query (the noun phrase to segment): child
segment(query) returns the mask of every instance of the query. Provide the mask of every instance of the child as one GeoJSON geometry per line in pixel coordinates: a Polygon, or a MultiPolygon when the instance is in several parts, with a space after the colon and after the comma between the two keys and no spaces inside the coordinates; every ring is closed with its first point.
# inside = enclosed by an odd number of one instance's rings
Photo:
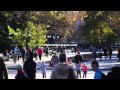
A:
{"type": "Polygon", "coordinates": [[[43,76],[43,78],[46,78],[46,66],[43,60],[40,66],[41,72],[43,76]]]}
{"type": "Polygon", "coordinates": [[[72,59],[71,58],[67,58],[67,62],[68,64],[73,65],[72,59]]]}
{"type": "Polygon", "coordinates": [[[85,77],[86,80],[88,68],[85,63],[83,65],[81,64],[83,71],[83,79],[85,77]]]}
{"type": "Polygon", "coordinates": [[[17,68],[17,75],[16,73],[15,79],[28,79],[28,76],[24,73],[23,68],[21,65],[18,65],[17,68]]]}

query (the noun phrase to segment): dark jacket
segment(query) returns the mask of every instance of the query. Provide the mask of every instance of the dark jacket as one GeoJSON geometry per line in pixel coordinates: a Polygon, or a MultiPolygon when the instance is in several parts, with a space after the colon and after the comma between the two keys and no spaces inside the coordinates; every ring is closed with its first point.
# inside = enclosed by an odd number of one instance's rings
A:
{"type": "Polygon", "coordinates": [[[15,75],[15,79],[28,79],[27,75],[24,74],[26,73],[22,72],[24,71],[18,70],[18,72],[16,76],[15,75]]]}
{"type": "Polygon", "coordinates": [[[80,64],[78,63],[83,61],[83,57],[80,55],[76,55],[75,58],[75,63],[80,64]]]}
{"type": "Polygon", "coordinates": [[[30,79],[35,79],[35,78],[36,74],[35,76],[36,72],[36,62],[32,61],[34,60],[27,59],[25,62],[23,67],[25,72],[29,78],[30,79]]]}
{"type": "Polygon", "coordinates": [[[116,66],[115,68],[114,66],[110,72],[108,72],[107,77],[107,79],[120,79],[120,67],[116,66]]]}
{"type": "Polygon", "coordinates": [[[7,71],[6,66],[3,59],[0,58],[0,79],[5,79],[3,78],[8,79],[8,75],[7,71]]]}
{"type": "Polygon", "coordinates": [[[109,48],[109,54],[112,54],[112,48],[109,48]]]}
{"type": "Polygon", "coordinates": [[[22,56],[24,56],[26,52],[24,48],[22,48],[21,51],[22,56]]]}

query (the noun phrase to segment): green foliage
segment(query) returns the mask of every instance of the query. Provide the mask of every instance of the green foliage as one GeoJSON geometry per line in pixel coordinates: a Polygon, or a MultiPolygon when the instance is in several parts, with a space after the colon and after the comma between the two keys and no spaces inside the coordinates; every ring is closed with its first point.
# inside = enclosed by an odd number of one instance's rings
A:
{"type": "Polygon", "coordinates": [[[93,11],[95,12],[90,11],[89,10],[88,15],[85,19],[86,23],[86,25],[81,28],[83,28],[83,32],[84,32],[83,36],[85,36],[87,42],[89,42],[90,44],[99,45],[97,44],[103,45],[101,44],[108,45],[114,43],[112,42],[115,38],[116,35],[112,28],[111,28],[109,24],[106,20],[106,15],[105,17],[104,11],[93,11]]]}
{"type": "MultiPolygon", "coordinates": [[[[25,30],[26,31],[30,30],[29,31],[30,37],[30,42],[29,40],[28,45],[34,48],[37,46],[43,46],[45,43],[47,39],[46,38],[46,33],[47,31],[39,25],[34,25],[32,22],[28,21],[28,25],[25,30]]],[[[27,34],[29,37],[28,33],[27,34]]],[[[27,38],[28,38],[28,37],[27,36],[27,38]]]]}

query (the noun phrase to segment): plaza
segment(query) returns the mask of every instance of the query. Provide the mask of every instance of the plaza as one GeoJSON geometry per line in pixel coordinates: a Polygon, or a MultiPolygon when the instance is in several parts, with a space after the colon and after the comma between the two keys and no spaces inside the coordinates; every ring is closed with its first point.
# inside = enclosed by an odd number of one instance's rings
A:
{"type": "MultiPolygon", "coordinates": [[[[120,62],[118,62],[117,53],[118,52],[114,51],[112,57],[111,61],[109,58],[109,56],[106,60],[103,56],[102,59],[102,60],[101,62],[99,58],[97,58],[97,62],[98,61],[100,66],[100,70],[102,70],[104,74],[105,72],[106,76],[107,74],[111,69],[111,68],[116,66],[120,66],[120,62]]],[[[17,72],[17,67],[19,64],[23,65],[23,64],[22,60],[16,62],[18,63],[14,64],[12,60],[10,61],[5,62],[8,70],[9,79],[14,79],[17,72]]],[[[45,61],[45,63],[47,66],[46,79],[50,79],[50,76],[52,71],[52,67],[49,67],[49,63],[51,59],[51,56],[47,57],[43,57],[42,60],[43,61],[45,61]]],[[[91,64],[92,60],[87,60],[89,61],[85,61],[85,62],[89,69],[87,74],[87,78],[85,79],[94,79],[94,72],[91,67],[91,64]]],[[[36,61],[37,65],[36,79],[42,79],[41,69],[40,71],[39,67],[39,62],[41,61],[38,60],[36,61]]],[[[67,53],[67,55],[66,53],[67,57],[71,57],[75,56],[75,53],[67,53]]],[[[81,52],[82,55],[90,53],[91,52],[81,52]]],[[[82,78],[77,78],[80,79],[84,79],[82,78]]],[[[83,71],[82,74],[80,75],[83,75],[83,71]]],[[[75,71],[75,66],[74,69],[75,71]]]]}

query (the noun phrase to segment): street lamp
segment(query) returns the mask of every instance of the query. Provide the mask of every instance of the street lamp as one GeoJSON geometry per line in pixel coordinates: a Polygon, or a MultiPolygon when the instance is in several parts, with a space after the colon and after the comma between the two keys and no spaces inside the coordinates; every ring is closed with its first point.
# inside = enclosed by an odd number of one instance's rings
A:
{"type": "Polygon", "coordinates": [[[48,43],[50,43],[51,35],[47,35],[48,43]]]}
{"type": "Polygon", "coordinates": [[[59,36],[56,37],[59,38],[59,36]]]}

